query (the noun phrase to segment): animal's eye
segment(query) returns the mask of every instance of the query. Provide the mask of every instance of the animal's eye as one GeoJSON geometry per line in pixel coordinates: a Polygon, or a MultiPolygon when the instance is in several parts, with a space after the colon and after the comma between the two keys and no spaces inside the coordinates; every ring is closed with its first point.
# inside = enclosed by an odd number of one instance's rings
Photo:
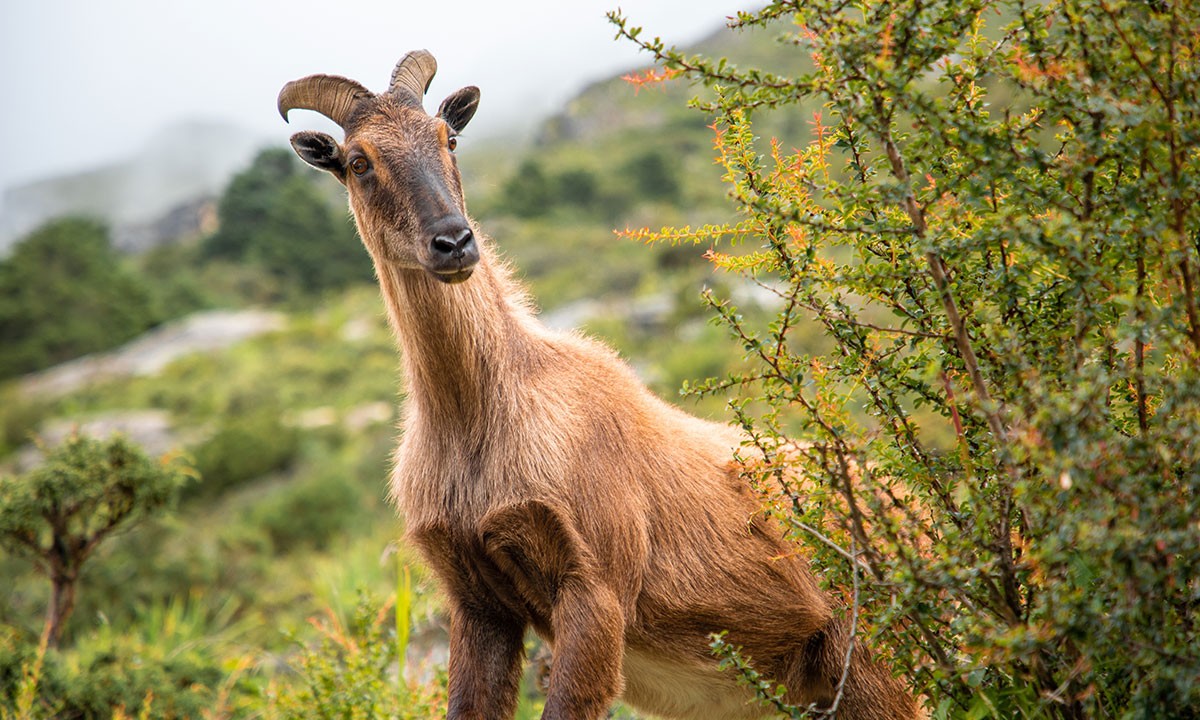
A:
{"type": "Polygon", "coordinates": [[[350,168],[355,175],[363,175],[369,168],[369,163],[366,158],[360,156],[353,159],[350,163],[350,168]]]}
{"type": "Polygon", "coordinates": [[[452,153],[456,150],[458,142],[456,137],[453,136],[448,139],[448,148],[452,153]]]}

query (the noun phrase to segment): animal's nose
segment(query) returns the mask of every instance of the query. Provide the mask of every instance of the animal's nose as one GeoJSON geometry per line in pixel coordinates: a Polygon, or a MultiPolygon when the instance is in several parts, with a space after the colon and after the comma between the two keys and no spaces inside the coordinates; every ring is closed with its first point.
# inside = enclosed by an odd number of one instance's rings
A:
{"type": "Polygon", "coordinates": [[[474,237],[470,228],[464,224],[451,227],[443,228],[431,239],[431,248],[435,256],[445,259],[462,260],[474,253],[474,237]]]}

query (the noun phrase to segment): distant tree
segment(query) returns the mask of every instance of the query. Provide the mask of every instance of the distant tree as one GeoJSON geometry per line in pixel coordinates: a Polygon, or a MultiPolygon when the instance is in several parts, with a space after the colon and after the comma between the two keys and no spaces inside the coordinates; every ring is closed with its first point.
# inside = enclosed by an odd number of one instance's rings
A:
{"type": "Polygon", "coordinates": [[[216,304],[216,293],[205,284],[202,273],[196,272],[201,263],[201,249],[197,243],[165,243],[149,249],[137,258],[139,273],[155,297],[155,301],[164,319],[177,318],[216,304]]]}
{"type": "Polygon", "coordinates": [[[563,203],[586,209],[593,207],[597,201],[599,194],[599,184],[594,173],[585,169],[577,168],[564,171],[556,176],[557,194],[563,203]]]}
{"type": "Polygon", "coordinates": [[[123,259],[112,249],[106,227],[91,220],[72,218],[52,221],[19,242],[10,257],[0,262],[0,379],[35,370],[85,354],[113,347],[135,336],[162,320],[144,280],[124,266],[123,259]]]}
{"type": "Polygon", "coordinates": [[[266,218],[248,252],[248,257],[285,282],[306,292],[318,292],[325,289],[343,287],[354,282],[371,280],[372,265],[356,234],[348,215],[344,210],[337,213],[315,185],[315,174],[306,173],[290,178],[277,188],[266,218]]]}
{"type": "Polygon", "coordinates": [[[505,183],[502,190],[505,210],[519,217],[532,218],[546,214],[554,202],[555,194],[551,183],[540,163],[532,158],[524,160],[516,171],[505,183]]]}
{"type": "Polygon", "coordinates": [[[106,442],[74,435],[50,451],[44,464],[20,476],[0,476],[0,545],[17,554],[30,558],[37,570],[51,581],[51,596],[46,617],[46,630],[51,646],[57,646],[75,603],[76,587],[83,564],[106,538],[164,510],[176,498],[178,489],[189,478],[189,469],[177,460],[162,462],[150,460],[137,446],[118,436],[106,442]]]}
{"type": "Polygon", "coordinates": [[[248,168],[233,179],[223,194],[218,207],[220,229],[205,242],[205,256],[256,265],[288,286],[303,293],[311,293],[372,279],[371,263],[361,247],[347,213],[336,208],[330,194],[323,191],[321,175],[301,171],[293,152],[281,149],[268,149],[259,154],[248,168]]]}
{"type": "Polygon", "coordinates": [[[297,175],[298,165],[294,160],[294,154],[284,149],[275,148],[261,151],[247,169],[237,174],[224,190],[218,205],[219,229],[204,242],[206,254],[212,257],[233,260],[242,260],[254,245],[256,233],[266,225],[277,190],[287,180],[297,175]]]}
{"type": "Polygon", "coordinates": [[[681,191],[678,163],[674,162],[667,154],[657,150],[650,150],[634,157],[626,163],[622,169],[622,175],[629,178],[633,183],[635,193],[640,200],[659,200],[669,202],[676,202],[680,199],[681,191]]]}
{"type": "Polygon", "coordinates": [[[190,486],[185,493],[185,500],[195,497],[214,497],[239,485],[259,478],[269,473],[285,469],[295,460],[299,447],[299,432],[282,421],[283,412],[274,398],[262,398],[249,407],[238,407],[241,403],[236,403],[217,421],[215,432],[194,450],[196,466],[205,481],[190,486]]]}

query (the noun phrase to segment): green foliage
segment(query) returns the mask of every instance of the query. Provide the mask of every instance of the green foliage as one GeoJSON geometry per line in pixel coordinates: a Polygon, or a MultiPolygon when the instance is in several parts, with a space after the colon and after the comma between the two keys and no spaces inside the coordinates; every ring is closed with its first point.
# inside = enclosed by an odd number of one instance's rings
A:
{"type": "Polygon", "coordinates": [[[47,652],[47,638],[44,634],[41,642],[36,645],[26,642],[14,628],[0,625],[0,720],[39,720],[53,716],[56,706],[52,701],[38,697],[45,670],[45,659],[47,652]]]}
{"type": "Polygon", "coordinates": [[[599,183],[594,173],[585,169],[577,168],[564,171],[558,177],[558,194],[562,202],[574,206],[585,209],[591,209],[600,198],[600,190],[599,183]]]}
{"type": "Polygon", "coordinates": [[[203,480],[188,491],[188,495],[212,498],[247,482],[290,467],[299,449],[299,435],[296,429],[285,424],[278,404],[269,397],[257,393],[235,399],[221,417],[213,435],[195,449],[196,466],[203,480]]]}
{"type": "MultiPolygon", "coordinates": [[[[80,597],[75,612],[77,629],[83,627],[83,620],[98,621],[108,633],[140,633],[150,642],[168,629],[177,636],[186,627],[192,642],[207,634],[214,639],[226,633],[232,622],[228,617],[236,612],[238,619],[253,618],[252,606],[264,597],[260,586],[272,560],[269,541],[255,530],[238,523],[218,524],[185,506],[176,516],[145,523],[115,538],[90,561],[80,580],[80,597]]],[[[267,632],[253,639],[260,642],[267,632]]]]}
{"type": "Polygon", "coordinates": [[[621,175],[630,179],[638,196],[646,199],[673,202],[680,200],[681,184],[678,175],[677,163],[673,162],[673,158],[660,150],[650,150],[633,158],[624,165],[621,175]]]}
{"type": "Polygon", "coordinates": [[[49,452],[43,464],[21,476],[0,476],[0,546],[31,559],[38,571],[52,582],[52,594],[47,613],[47,630],[51,645],[56,645],[74,605],[75,587],[83,564],[109,535],[165,510],[192,472],[177,458],[158,462],[148,459],[140,449],[118,436],[106,442],[74,435],[49,452]]]}
{"type": "Polygon", "coordinates": [[[715,294],[711,306],[754,367],[697,389],[701,392],[739,391],[730,404],[751,439],[742,453],[747,475],[837,588],[865,578],[853,609],[864,633],[930,703],[935,717],[1200,717],[1200,260],[1200,5],[1181,2],[970,0],[875,0],[850,6],[834,0],[776,2],[734,20],[734,27],[773,26],[801,57],[782,74],[679,53],[613,15],[620,33],[649,51],[663,68],[710,86],[712,98],[693,103],[716,116],[716,150],[739,218],[726,226],[633,233],[640,239],[753,242],[748,252],[710,251],[714,266],[774,291],[780,311],[761,324],[715,294]],[[799,151],[756,137],[766,117],[798,114],[798,104],[809,118],[813,139],[799,151]],[[815,327],[830,350],[796,341],[815,327]]]}
{"type": "Polygon", "coordinates": [[[49,411],[47,402],[38,398],[24,396],[13,384],[0,389],[0,458],[32,440],[31,433],[45,418],[49,411]]]}
{"type": "Polygon", "coordinates": [[[506,210],[517,217],[530,218],[544,215],[550,208],[554,200],[554,190],[540,163],[532,159],[526,159],[504,185],[503,196],[506,210]]]}
{"type": "Polygon", "coordinates": [[[278,148],[262,151],[248,168],[233,179],[222,196],[218,209],[220,229],[205,242],[204,252],[207,258],[254,264],[294,292],[308,294],[370,280],[373,276],[370,262],[344,210],[336,209],[329,193],[322,191],[323,178],[303,167],[290,150],[278,148]]]}
{"type": "Polygon", "coordinates": [[[169,459],[164,462],[152,461],[138,448],[119,435],[105,441],[74,435],[49,451],[43,464],[23,475],[0,477],[0,539],[9,549],[39,557],[48,553],[56,538],[69,546],[87,546],[117,528],[157,513],[169,504],[178,489],[188,478],[189,473],[179,459],[169,459]]]}
{"type": "Polygon", "coordinates": [[[131,715],[144,712],[151,718],[200,717],[212,705],[225,674],[218,657],[205,644],[185,643],[169,648],[126,634],[111,634],[95,640],[85,638],[63,657],[46,679],[43,692],[50,694],[58,708],[56,717],[66,720],[109,720],[117,708],[123,708],[131,715]]]}
{"type": "Polygon", "coordinates": [[[138,271],[150,290],[164,318],[177,318],[196,311],[216,306],[223,299],[199,271],[201,260],[198,241],[165,244],[146,251],[137,258],[138,271]]]}
{"type": "Polygon", "coordinates": [[[32,683],[4,683],[5,692],[0,693],[0,717],[27,720],[112,720],[119,717],[139,717],[157,719],[219,717],[223,705],[230,704],[234,690],[248,696],[250,687],[236,687],[240,677],[223,666],[214,636],[207,635],[208,625],[183,625],[178,610],[169,609],[153,618],[146,618],[145,628],[155,621],[159,622],[149,637],[135,632],[116,632],[107,625],[81,636],[74,647],[64,650],[38,650],[22,641],[15,632],[0,632],[0,678],[28,678],[32,683]]]}
{"type": "MultiPolygon", "coordinates": [[[[634,202],[634,193],[622,188],[605,187],[591,169],[570,166],[549,173],[538,160],[527,157],[503,185],[500,204],[497,210],[523,219],[542,218],[557,211],[571,215],[581,214],[589,218],[601,217],[612,220],[627,212],[634,202]]],[[[657,194],[649,194],[647,198],[662,196],[657,194]]]]}
{"type": "Polygon", "coordinates": [[[237,259],[243,258],[255,242],[254,232],[265,224],[272,210],[277,189],[301,170],[292,153],[283,148],[262,151],[247,169],[233,178],[223,193],[218,206],[220,230],[205,241],[205,250],[210,256],[237,259]]]}
{"type": "Polygon", "coordinates": [[[329,472],[315,475],[291,482],[282,492],[277,492],[252,508],[248,519],[251,525],[264,531],[277,553],[293,552],[306,548],[324,550],[361,520],[365,510],[362,488],[348,477],[344,467],[329,472]]]}
{"type": "Polygon", "coordinates": [[[381,605],[364,594],[360,598],[352,620],[347,626],[333,613],[313,622],[320,634],[320,643],[303,651],[297,663],[300,681],[279,689],[268,717],[286,720],[369,720],[382,717],[412,720],[444,716],[446,711],[444,677],[434,687],[424,688],[395,675],[401,651],[395,635],[390,603],[381,605]]]}
{"type": "Polygon", "coordinates": [[[123,266],[123,261],[111,247],[106,228],[86,219],[70,218],[52,221],[22,240],[7,259],[0,260],[0,379],[36,370],[82,355],[114,347],[163,320],[144,281],[123,266]]]}

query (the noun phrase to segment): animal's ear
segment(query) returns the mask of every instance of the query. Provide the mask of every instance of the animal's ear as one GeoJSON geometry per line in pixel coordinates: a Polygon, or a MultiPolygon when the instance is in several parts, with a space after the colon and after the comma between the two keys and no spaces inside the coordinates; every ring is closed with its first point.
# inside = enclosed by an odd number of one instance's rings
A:
{"type": "Polygon", "coordinates": [[[441,104],[438,111],[438,115],[457,132],[461,132],[466,126],[476,112],[480,96],[479,87],[469,86],[461,89],[448,96],[441,104]]]}
{"type": "Polygon", "coordinates": [[[342,150],[339,144],[328,134],[314,131],[302,131],[293,135],[290,140],[292,147],[301,159],[313,167],[330,172],[336,176],[339,180],[343,180],[345,175],[345,166],[342,150]]]}

